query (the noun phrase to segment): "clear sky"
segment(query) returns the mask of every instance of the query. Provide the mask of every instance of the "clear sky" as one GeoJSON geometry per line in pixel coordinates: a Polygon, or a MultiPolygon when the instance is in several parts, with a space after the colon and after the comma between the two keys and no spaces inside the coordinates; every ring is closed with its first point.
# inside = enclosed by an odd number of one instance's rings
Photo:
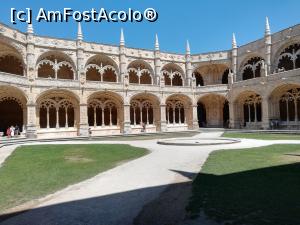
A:
{"type": "MultiPolygon", "coordinates": [[[[191,53],[197,53],[230,49],[232,33],[235,32],[238,44],[241,45],[263,37],[264,31],[265,17],[268,16],[270,21],[271,31],[275,32],[288,27],[299,23],[300,19],[299,15],[300,5],[300,0],[253,0],[249,1],[229,0],[187,0],[183,1],[175,0],[153,0],[149,1],[127,0],[104,0],[100,1],[92,0],[56,0],[38,1],[28,0],[24,1],[16,0],[2,0],[0,8],[0,21],[10,26],[26,31],[26,24],[22,23],[16,25],[10,24],[10,10],[12,7],[22,11],[27,7],[32,8],[33,12],[37,13],[41,6],[47,10],[63,10],[64,7],[69,7],[75,10],[85,11],[92,8],[99,9],[103,7],[109,10],[127,10],[129,7],[133,9],[142,10],[149,7],[155,8],[159,15],[158,21],[152,23],[146,22],[136,23],[108,22],[97,23],[91,22],[82,24],[84,36],[84,40],[94,42],[110,44],[119,44],[120,28],[123,27],[125,35],[126,45],[130,47],[153,49],[155,33],[158,34],[161,51],[184,53],[186,40],[187,38],[191,44],[191,53]]],[[[67,23],[50,23],[42,22],[38,23],[35,21],[33,22],[35,33],[42,35],[71,39],[75,39],[77,30],[77,26],[75,22],[71,21],[67,23]]]]}

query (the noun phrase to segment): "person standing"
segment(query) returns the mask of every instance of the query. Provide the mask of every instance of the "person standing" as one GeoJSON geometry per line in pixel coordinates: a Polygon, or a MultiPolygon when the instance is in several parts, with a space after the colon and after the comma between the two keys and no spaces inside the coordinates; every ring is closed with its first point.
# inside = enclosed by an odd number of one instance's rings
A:
{"type": "Polygon", "coordinates": [[[7,137],[10,138],[11,136],[11,130],[9,126],[6,131],[7,137]]]}
{"type": "Polygon", "coordinates": [[[10,133],[11,137],[14,137],[15,133],[15,129],[14,126],[11,126],[10,131],[11,129],[10,133]]]}
{"type": "Polygon", "coordinates": [[[20,134],[20,130],[17,124],[15,127],[15,135],[19,136],[18,135],[20,134]]]}

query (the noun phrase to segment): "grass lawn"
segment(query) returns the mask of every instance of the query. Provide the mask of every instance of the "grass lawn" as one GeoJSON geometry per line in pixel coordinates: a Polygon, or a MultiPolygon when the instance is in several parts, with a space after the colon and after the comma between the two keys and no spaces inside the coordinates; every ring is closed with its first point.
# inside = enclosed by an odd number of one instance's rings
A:
{"type": "Polygon", "coordinates": [[[225,132],[223,135],[223,137],[234,138],[247,138],[251,139],[270,140],[300,140],[300,135],[298,134],[281,134],[263,133],[241,133],[229,132],[225,132]]]}
{"type": "Polygon", "coordinates": [[[54,192],[70,185],[92,177],[99,173],[109,169],[123,162],[143,156],[147,153],[146,149],[139,148],[121,144],[77,144],[75,145],[42,145],[22,146],[17,148],[6,160],[0,170],[0,211],[16,206],[27,201],[41,197],[54,192]]]}
{"type": "Polygon", "coordinates": [[[211,154],[193,183],[192,197],[187,208],[188,214],[191,218],[197,217],[200,212],[204,212],[209,218],[223,224],[230,225],[296,225],[300,224],[300,145],[290,145],[275,145],[244,150],[228,150],[216,151],[211,154]]]}

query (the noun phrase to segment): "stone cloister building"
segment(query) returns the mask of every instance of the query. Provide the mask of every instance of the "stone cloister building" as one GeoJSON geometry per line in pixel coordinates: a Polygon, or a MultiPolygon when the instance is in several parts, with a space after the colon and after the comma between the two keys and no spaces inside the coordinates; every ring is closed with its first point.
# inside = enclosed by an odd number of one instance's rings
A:
{"type": "Polygon", "coordinates": [[[271,124],[283,129],[298,129],[300,124],[300,24],[271,35],[268,19],[266,19],[264,38],[238,47],[234,34],[232,41],[232,50],[195,54],[191,54],[188,41],[185,54],[173,54],[160,51],[158,39],[156,35],[154,50],[135,49],[126,46],[122,30],[119,46],[84,42],[80,22],[76,41],[35,35],[32,25],[28,25],[26,34],[1,24],[0,25],[0,131],[5,132],[6,128],[17,124],[28,137],[50,137],[88,135],[89,127],[93,135],[98,135],[141,132],[142,123],[146,124],[146,132],[167,131],[177,131],[207,127],[219,127],[261,129],[270,129],[271,124]]]}

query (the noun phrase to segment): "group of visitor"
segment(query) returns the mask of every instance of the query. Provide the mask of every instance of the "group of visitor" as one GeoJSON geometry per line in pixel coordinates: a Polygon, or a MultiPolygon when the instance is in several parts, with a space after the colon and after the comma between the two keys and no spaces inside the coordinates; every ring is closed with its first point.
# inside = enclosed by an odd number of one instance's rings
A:
{"type": "Polygon", "coordinates": [[[6,134],[8,138],[13,138],[11,137],[18,136],[20,134],[20,130],[18,126],[19,125],[13,126],[13,125],[9,127],[8,127],[6,131],[6,134]]]}

